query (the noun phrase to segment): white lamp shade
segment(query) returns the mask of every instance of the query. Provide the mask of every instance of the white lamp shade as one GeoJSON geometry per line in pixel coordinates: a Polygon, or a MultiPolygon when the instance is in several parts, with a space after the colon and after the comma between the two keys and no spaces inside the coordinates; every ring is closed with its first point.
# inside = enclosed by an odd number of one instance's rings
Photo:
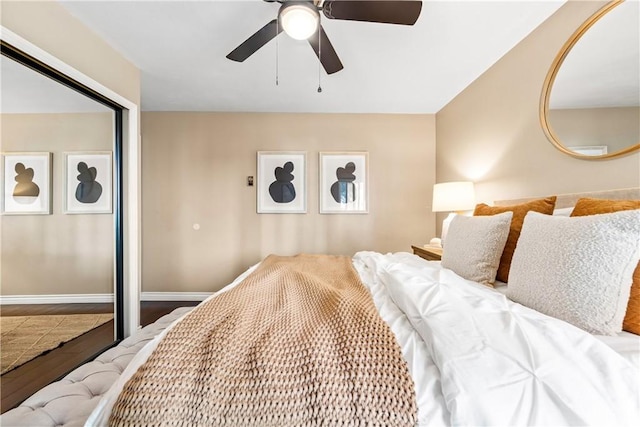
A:
{"type": "Polygon", "coordinates": [[[302,40],[307,39],[316,32],[319,22],[319,15],[317,11],[313,9],[309,5],[303,4],[291,4],[282,9],[281,16],[283,30],[291,37],[297,40],[302,40]]]}
{"type": "Polygon", "coordinates": [[[450,182],[434,184],[433,195],[432,212],[442,212],[463,211],[475,208],[475,201],[474,184],[471,182],[450,182]]]}

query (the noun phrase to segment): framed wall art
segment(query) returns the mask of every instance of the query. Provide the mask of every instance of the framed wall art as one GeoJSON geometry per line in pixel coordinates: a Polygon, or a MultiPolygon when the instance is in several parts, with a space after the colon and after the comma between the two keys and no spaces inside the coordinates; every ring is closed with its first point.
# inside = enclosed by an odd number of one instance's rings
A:
{"type": "Polygon", "coordinates": [[[65,164],[64,171],[65,177],[64,212],[68,214],[87,214],[112,213],[112,152],[66,152],[65,157],[65,164]]]}
{"type": "Polygon", "coordinates": [[[2,154],[2,186],[1,209],[3,214],[20,214],[24,215],[43,214],[51,214],[51,178],[52,152],[7,152],[2,154]]]}
{"type": "Polygon", "coordinates": [[[319,162],[320,185],[319,193],[320,214],[359,214],[368,213],[368,152],[321,152],[319,162]]]}
{"type": "Polygon", "coordinates": [[[288,152],[258,151],[257,156],[257,213],[306,213],[306,152],[288,152]]]}

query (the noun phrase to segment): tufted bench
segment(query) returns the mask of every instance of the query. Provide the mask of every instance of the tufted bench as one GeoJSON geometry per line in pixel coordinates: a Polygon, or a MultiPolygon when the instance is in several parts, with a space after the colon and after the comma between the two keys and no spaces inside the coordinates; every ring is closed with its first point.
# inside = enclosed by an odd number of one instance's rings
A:
{"type": "Polygon", "coordinates": [[[0,425],[4,427],[15,426],[43,427],[48,426],[82,426],[98,403],[101,397],[113,384],[139,350],[178,318],[193,309],[193,307],[181,307],[162,317],[155,322],[141,329],[115,347],[108,350],[92,361],[80,366],[62,379],[43,388],[27,399],[17,407],[5,413],[0,416],[0,425]]]}

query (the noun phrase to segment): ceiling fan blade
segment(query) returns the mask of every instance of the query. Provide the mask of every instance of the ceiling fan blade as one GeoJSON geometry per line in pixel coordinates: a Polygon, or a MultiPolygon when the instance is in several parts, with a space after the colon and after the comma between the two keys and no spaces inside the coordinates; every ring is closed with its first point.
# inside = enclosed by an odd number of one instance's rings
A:
{"type": "Polygon", "coordinates": [[[408,25],[414,25],[420,14],[423,1],[406,0],[326,0],[322,7],[324,15],[329,19],[348,20],[371,22],[395,24],[408,25]]]}
{"type": "Polygon", "coordinates": [[[282,27],[277,25],[277,20],[275,19],[268,23],[241,44],[226,56],[227,58],[238,62],[242,62],[278,35],[282,31],[282,27]]]}
{"type": "Polygon", "coordinates": [[[320,37],[320,56],[319,53],[319,49],[318,30],[308,40],[314,52],[319,58],[327,74],[332,74],[341,70],[344,68],[336,52],[326,34],[322,26],[319,27],[320,37]]]}

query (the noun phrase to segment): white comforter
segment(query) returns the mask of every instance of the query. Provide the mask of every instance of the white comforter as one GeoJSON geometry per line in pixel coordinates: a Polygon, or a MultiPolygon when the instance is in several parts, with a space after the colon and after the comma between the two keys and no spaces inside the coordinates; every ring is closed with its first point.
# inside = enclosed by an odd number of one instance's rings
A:
{"type": "MultiPolygon", "coordinates": [[[[438,415],[444,416],[446,425],[638,425],[640,415],[638,370],[625,359],[593,336],[562,321],[546,316],[510,301],[503,295],[476,283],[467,281],[436,263],[423,261],[405,254],[384,255],[362,251],[355,256],[354,262],[364,280],[370,282],[374,295],[385,292],[414,328],[410,341],[414,341],[416,332],[427,348],[428,356],[423,363],[433,374],[432,363],[436,366],[437,381],[429,380],[419,399],[421,423],[431,423],[429,401],[445,402],[438,415]]],[[[400,340],[404,334],[396,332],[400,340]]],[[[410,369],[417,367],[410,361],[410,369]]]]}
{"type": "MultiPolygon", "coordinates": [[[[481,285],[465,280],[434,262],[428,262],[406,253],[384,255],[371,252],[360,252],[354,256],[354,264],[364,284],[369,287],[382,317],[395,333],[416,385],[419,425],[494,425],[498,426],[535,425],[637,425],[640,418],[640,397],[638,369],[604,343],[582,330],[509,301],[505,296],[481,285]]],[[[125,382],[144,361],[156,346],[160,336],[139,353],[112,388],[103,398],[86,425],[105,425],[112,405],[125,382]]],[[[249,273],[251,268],[223,291],[235,286],[249,273]]]]}

